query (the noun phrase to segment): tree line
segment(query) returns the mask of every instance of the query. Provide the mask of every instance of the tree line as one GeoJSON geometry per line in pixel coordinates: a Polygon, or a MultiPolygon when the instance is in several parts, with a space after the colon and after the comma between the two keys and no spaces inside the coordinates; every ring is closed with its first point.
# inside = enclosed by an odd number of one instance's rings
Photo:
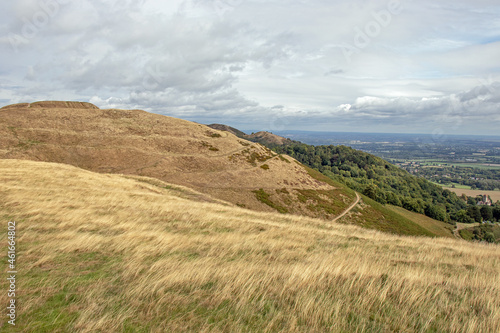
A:
{"type": "Polygon", "coordinates": [[[344,146],[314,146],[294,141],[286,145],[269,145],[277,153],[290,155],[300,162],[317,170],[329,177],[345,184],[349,187],[383,204],[389,204],[401,207],[414,212],[420,213],[435,219],[451,223],[455,221],[464,222],[473,222],[479,220],[500,220],[499,206],[485,208],[481,208],[467,201],[466,197],[459,197],[454,193],[430,182],[423,178],[416,177],[380,158],[373,155],[344,146]]]}

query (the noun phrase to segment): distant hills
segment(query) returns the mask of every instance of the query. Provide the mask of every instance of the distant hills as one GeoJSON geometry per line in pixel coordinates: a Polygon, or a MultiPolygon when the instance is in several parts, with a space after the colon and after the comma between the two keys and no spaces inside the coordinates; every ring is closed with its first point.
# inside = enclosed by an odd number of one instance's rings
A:
{"type": "Polygon", "coordinates": [[[293,143],[293,141],[287,138],[282,137],[266,131],[261,131],[254,133],[248,135],[241,131],[235,128],[226,125],[218,124],[212,124],[208,126],[214,129],[225,131],[229,132],[241,138],[254,142],[260,143],[264,145],[284,145],[293,143]]]}
{"type": "MultiPolygon", "coordinates": [[[[288,139],[266,132],[259,132],[257,136],[253,134],[252,138],[276,152],[282,154],[286,154],[293,157],[303,164],[321,172],[328,177],[346,185],[350,188],[366,195],[377,202],[402,207],[410,211],[416,212],[441,221],[450,222],[454,221],[463,222],[473,222],[474,216],[473,211],[468,209],[467,200],[460,198],[455,194],[422,178],[416,177],[378,157],[346,146],[322,145],[315,146],[288,139]]],[[[232,128],[233,131],[242,132],[232,128]]]]}

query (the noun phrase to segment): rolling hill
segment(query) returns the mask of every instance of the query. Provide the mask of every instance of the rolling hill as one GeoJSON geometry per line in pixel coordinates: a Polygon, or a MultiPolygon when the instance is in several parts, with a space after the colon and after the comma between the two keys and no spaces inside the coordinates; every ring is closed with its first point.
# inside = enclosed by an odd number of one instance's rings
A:
{"type": "MultiPolygon", "coordinates": [[[[312,178],[293,158],[281,156],[258,144],[246,141],[226,132],[215,130],[200,124],[137,110],[102,110],[88,103],[68,102],[36,102],[38,103],[11,105],[0,109],[0,158],[10,158],[63,163],[98,172],[147,176],[181,185],[187,186],[212,196],[247,208],[264,211],[276,211],[254,192],[271,194],[278,199],[286,194],[276,191],[286,189],[292,197],[302,190],[325,191],[330,193],[338,211],[332,212],[331,216],[341,212],[352,200],[353,194],[312,178]]],[[[317,214],[298,205],[287,205],[284,198],[280,204],[281,210],[292,213],[328,216],[321,212],[317,214]]]]}
{"type": "MultiPolygon", "coordinates": [[[[95,173],[68,165],[3,158],[0,165],[0,232],[7,236],[7,221],[16,221],[17,271],[17,310],[16,327],[10,326],[4,314],[0,321],[0,331],[10,332],[329,332],[498,332],[500,328],[499,246],[444,238],[404,237],[306,217],[252,211],[207,199],[206,195],[178,185],[140,176],[95,173]]],[[[7,291],[0,294],[0,304],[8,304],[7,291]]],[[[0,289],[8,291],[8,282],[4,277],[0,282],[0,289]]],[[[2,237],[2,248],[6,249],[6,237],[2,237]]],[[[5,254],[1,263],[8,264],[5,254]]]]}
{"type": "Polygon", "coordinates": [[[293,144],[291,143],[295,142],[287,138],[282,137],[266,131],[261,131],[251,134],[247,134],[233,127],[227,125],[221,124],[209,124],[208,127],[222,131],[230,132],[240,138],[265,145],[265,146],[282,145],[293,144]]]}
{"type": "MultiPolygon", "coordinates": [[[[259,211],[288,213],[332,220],[345,212],[356,200],[355,192],[343,185],[305,167],[289,156],[280,155],[261,145],[240,138],[230,133],[192,122],[138,110],[100,109],[90,103],[49,101],[6,106],[0,109],[0,158],[29,160],[62,163],[97,172],[144,176],[191,188],[208,196],[242,207],[259,211]]],[[[365,200],[365,208],[358,212],[357,224],[401,234],[434,236],[428,230],[400,215],[365,200]],[[373,220],[375,215],[377,219],[371,223],[364,223],[367,218],[373,220]]]]}

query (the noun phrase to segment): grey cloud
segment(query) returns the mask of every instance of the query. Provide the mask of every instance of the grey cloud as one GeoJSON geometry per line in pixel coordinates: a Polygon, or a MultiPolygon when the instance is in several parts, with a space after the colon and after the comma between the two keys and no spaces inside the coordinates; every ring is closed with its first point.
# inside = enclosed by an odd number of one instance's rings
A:
{"type": "Polygon", "coordinates": [[[404,11],[392,16],[389,23],[347,62],[339,46],[354,43],[357,29],[364,29],[375,20],[374,13],[387,9],[388,1],[332,1],[238,0],[206,1],[114,0],[65,2],[43,27],[25,43],[19,44],[17,52],[10,46],[10,33],[21,34],[24,26],[40,8],[40,2],[33,0],[0,3],[0,83],[0,100],[14,102],[38,99],[71,99],[90,100],[103,107],[139,108],[193,119],[217,119],[224,117],[228,122],[254,125],[269,128],[280,126],[314,129],[346,129],[403,131],[426,130],[437,122],[458,124],[457,117],[470,131],[494,133],[493,126],[498,126],[499,80],[500,30],[498,1],[402,1],[404,11]]]}

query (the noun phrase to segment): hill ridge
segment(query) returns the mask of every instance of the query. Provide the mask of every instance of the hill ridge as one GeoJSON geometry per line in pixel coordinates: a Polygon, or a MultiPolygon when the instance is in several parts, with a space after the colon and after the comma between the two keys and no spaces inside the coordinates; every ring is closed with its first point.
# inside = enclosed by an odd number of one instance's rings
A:
{"type": "Polygon", "coordinates": [[[26,103],[20,103],[11,105],[3,106],[0,110],[5,109],[28,108],[55,108],[78,109],[100,109],[100,108],[91,103],[86,102],[70,101],[38,101],[40,102],[26,103]]]}
{"type": "Polygon", "coordinates": [[[228,132],[233,134],[241,138],[254,142],[260,143],[266,146],[281,145],[290,144],[294,142],[289,139],[272,133],[267,131],[261,131],[251,134],[247,134],[242,131],[230,126],[222,124],[211,124],[206,126],[208,126],[215,129],[228,132]]]}

